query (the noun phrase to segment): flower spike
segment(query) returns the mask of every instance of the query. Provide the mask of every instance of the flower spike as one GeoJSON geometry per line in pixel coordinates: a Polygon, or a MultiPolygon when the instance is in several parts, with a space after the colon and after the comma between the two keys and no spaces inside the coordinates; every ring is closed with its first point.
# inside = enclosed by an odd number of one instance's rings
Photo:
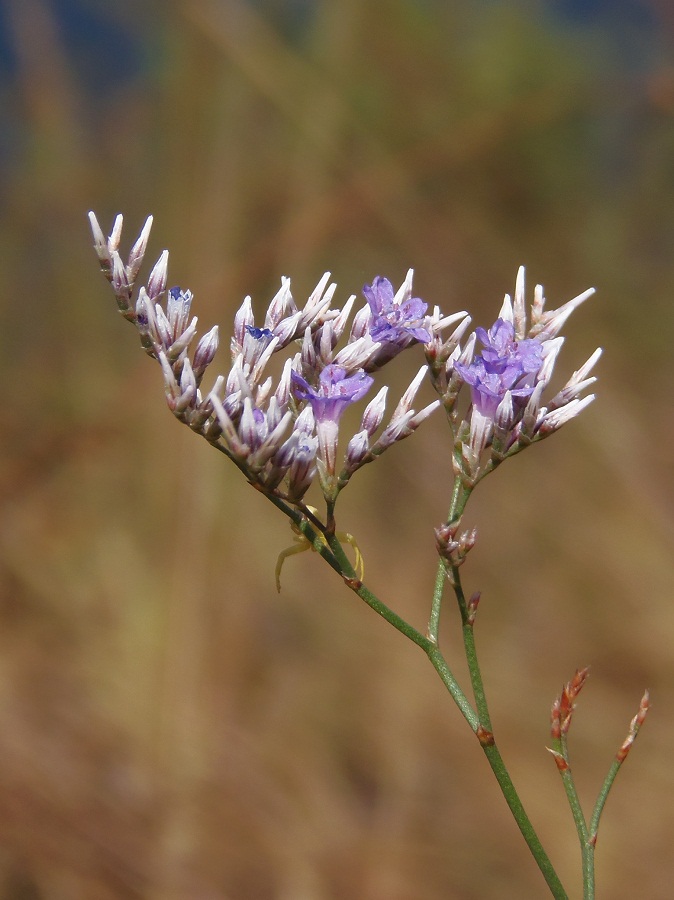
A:
{"type": "Polygon", "coordinates": [[[588,375],[602,353],[599,348],[545,407],[541,405],[543,392],[550,380],[563,340],[558,333],[571,312],[594,293],[593,289],[586,291],[556,310],[546,313],[542,288],[537,286],[534,297],[531,326],[527,327],[524,297],[525,291],[524,270],[522,266],[518,271],[513,302],[507,294],[497,319],[489,329],[477,328],[462,351],[457,344],[442,367],[433,355],[429,356],[432,380],[448,412],[452,415],[461,384],[470,387],[471,403],[469,420],[452,425],[461,443],[461,454],[466,484],[473,484],[504,459],[517,453],[534,441],[542,439],[576,416],[594,399],[594,395],[580,396],[596,379],[588,375]],[[483,462],[483,453],[491,447],[489,465],[483,462]],[[475,356],[474,341],[478,341],[482,349],[475,356]]]}

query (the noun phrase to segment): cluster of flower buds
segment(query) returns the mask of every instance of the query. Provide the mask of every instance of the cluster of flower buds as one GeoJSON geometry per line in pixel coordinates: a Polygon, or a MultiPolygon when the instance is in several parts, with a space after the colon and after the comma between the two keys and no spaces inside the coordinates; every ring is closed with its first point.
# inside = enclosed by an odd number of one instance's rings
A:
{"type": "Polygon", "coordinates": [[[455,583],[454,571],[463,564],[468,553],[475,545],[477,538],[477,529],[474,528],[460,533],[460,521],[451,523],[444,523],[435,529],[436,545],[440,557],[448,564],[445,568],[450,582],[455,583]]]}
{"type": "Polygon", "coordinates": [[[417,412],[412,406],[427,369],[425,364],[403,395],[387,424],[383,426],[387,390],[384,386],[364,410],[359,431],[349,440],[341,469],[337,463],[340,418],[347,407],[365,397],[375,381],[371,375],[415,343],[443,345],[442,332],[449,324],[467,318],[464,312],[443,318],[437,308],[427,316],[427,304],[412,295],[412,269],[396,293],[388,280],[379,276],[362,290],[367,302],[355,315],[343,347],[338,349],[356,299],[352,295],[341,310],[331,306],[336,287],[325,273],[301,310],[296,306],[287,277],[269,305],[262,325],[256,325],[250,297],[246,297],[235,316],[229,375],[218,376],[210,392],[202,394],[200,383],[219,346],[217,326],[203,336],[190,356],[198,319],[190,317],[192,293],[175,286],[167,290],[168,251],[164,251],[137,295],[133,287],[146,249],[152,221],[148,219],[125,264],[119,253],[123,217],[117,217],[110,237],[106,239],[93,212],[89,216],[101,269],[113,286],[120,312],[137,327],[143,347],[162,367],[169,407],[176,416],[228,455],[258,488],[294,503],[300,503],[316,476],[327,501],[332,503],[355,471],[410,434],[441,404],[437,399],[417,412]],[[292,345],[294,353],[287,358],[276,383],[267,370],[275,354],[292,345]]]}
{"type": "MultiPolygon", "coordinates": [[[[235,317],[230,370],[204,395],[199,387],[218,347],[218,326],[203,335],[190,355],[198,320],[190,315],[192,293],[175,286],[167,290],[168,251],[162,252],[145,285],[135,292],[135,283],[147,246],[152,220],[148,218],[125,263],[119,253],[123,217],[117,216],[110,237],[106,239],[94,214],[90,213],[94,244],[103,271],[113,287],[120,312],[137,327],[143,347],[162,366],[168,403],[174,414],[232,458],[255,486],[299,504],[316,476],[327,502],[332,503],[356,470],[411,433],[441,404],[446,410],[455,436],[454,471],[470,486],[502,460],[555,431],[592,401],[594,395],[579,396],[596,379],[589,374],[601,353],[598,349],[545,406],[542,399],[564,339],[557,335],[571,312],[594,292],[590,289],[556,310],[546,312],[542,288],[536,287],[529,325],[525,310],[523,269],[519,270],[513,302],[507,294],[498,318],[488,331],[478,327],[461,346],[471,320],[464,311],[444,317],[437,306],[429,315],[427,303],[412,294],[412,269],[396,292],[388,279],[378,276],[362,289],[366,302],[347,326],[356,298],[352,295],[341,309],[332,306],[336,287],[325,273],[301,310],[295,303],[288,278],[283,278],[260,326],[256,324],[250,297],[246,297],[235,317]],[[387,387],[383,386],[363,411],[359,430],[349,439],[342,464],[338,464],[339,424],[345,409],[363,399],[374,384],[373,375],[401,352],[416,344],[424,344],[427,359],[384,426],[387,387]],[[412,406],[427,371],[440,398],[417,411],[412,406]],[[292,348],[276,384],[267,371],[272,358],[287,348],[292,348]],[[462,385],[470,386],[471,402],[468,416],[462,419],[455,407],[462,385]],[[456,328],[447,338],[445,332],[451,324],[456,328]]],[[[447,549],[448,561],[456,565],[456,550],[447,549]]]]}
{"type": "Polygon", "coordinates": [[[580,413],[595,397],[591,394],[581,398],[581,393],[597,379],[589,375],[602,352],[598,348],[587,361],[544,406],[542,396],[551,379],[555,362],[564,341],[558,334],[569,315],[595,291],[589,289],[555,310],[546,312],[542,286],[538,285],[535,290],[530,324],[526,323],[524,269],[519,269],[513,301],[507,294],[497,319],[490,329],[477,328],[461,349],[460,341],[466,328],[465,319],[447,342],[433,341],[426,348],[432,379],[452,422],[459,451],[455,456],[455,470],[471,485],[501,461],[559,429],[566,422],[580,413]],[[469,384],[471,396],[469,418],[461,420],[456,411],[456,402],[462,384],[469,384]],[[482,464],[485,449],[490,449],[489,465],[482,464]],[[478,340],[483,347],[479,355],[474,352],[478,340]]]}

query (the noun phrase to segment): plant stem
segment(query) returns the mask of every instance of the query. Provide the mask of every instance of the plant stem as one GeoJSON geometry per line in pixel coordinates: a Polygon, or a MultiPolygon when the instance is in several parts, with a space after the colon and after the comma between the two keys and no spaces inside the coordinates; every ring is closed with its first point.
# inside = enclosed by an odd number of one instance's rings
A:
{"type": "MultiPolygon", "coordinates": [[[[507,803],[528,846],[555,900],[569,900],[567,895],[528,817],[494,740],[488,714],[476,713],[454,676],[437,644],[423,635],[395,613],[359,582],[347,582],[358,596],[399,631],[423,649],[446,687],[464,718],[478,738],[507,803]]],[[[486,710],[486,702],[470,627],[470,643],[476,676],[471,673],[477,702],[486,710]]],[[[342,562],[347,570],[354,571],[337,539],[329,538],[331,548],[336,558],[342,562]]]]}
{"type": "MultiPolygon", "coordinates": [[[[438,574],[434,598],[438,614],[432,620],[436,629],[434,636],[430,623],[428,636],[421,633],[376,597],[358,578],[340,542],[334,533],[323,531],[320,536],[312,528],[313,522],[279,498],[268,495],[270,500],[290,518],[312,542],[313,546],[334,569],[340,573],[349,587],[371,608],[391,625],[425,652],[472,731],[476,734],[513,816],[555,900],[569,900],[567,895],[526,813],[494,739],[474,641],[472,625],[468,621],[467,606],[460,583],[457,570],[453,569],[459,606],[461,610],[465,652],[470,671],[473,690],[478,708],[476,712],[455,678],[437,644],[437,630],[443,588],[446,575],[443,563],[438,574]]],[[[459,518],[470,493],[461,490],[455,485],[452,507],[455,517],[459,518]]]]}
{"type": "Polygon", "coordinates": [[[568,747],[566,734],[562,734],[560,738],[553,740],[553,747],[565,761],[567,768],[560,770],[563,785],[576,827],[582,856],[583,894],[584,900],[594,900],[595,892],[594,857],[594,843],[591,839],[574,780],[568,757],[568,747]]]}
{"type": "Polygon", "coordinates": [[[545,851],[523,806],[495,742],[491,746],[480,741],[485,754],[513,816],[555,900],[568,900],[568,896],[554,868],[545,851]]]}
{"type": "MultiPolygon", "coordinates": [[[[523,806],[495,741],[475,642],[473,624],[474,614],[470,617],[458,566],[450,566],[450,580],[453,586],[461,617],[463,645],[479,719],[477,729],[473,728],[514,818],[555,900],[564,900],[567,895],[550,861],[523,806]]],[[[472,490],[465,487],[457,475],[455,479],[448,522],[460,518],[472,490]]],[[[444,564],[441,560],[436,581],[436,591],[440,580],[440,570],[443,574],[442,583],[444,587],[444,564]]],[[[441,602],[434,594],[433,603],[439,609],[441,602]]]]}
{"type": "Polygon", "coordinates": [[[426,651],[432,645],[430,640],[382,602],[361,582],[357,579],[356,574],[341,544],[336,536],[332,534],[326,536],[332,556],[338,563],[341,569],[340,573],[350,588],[376,612],[390,624],[409,639],[426,651]]]}
{"type": "MultiPolygon", "coordinates": [[[[441,558],[438,566],[434,588],[427,634],[430,639],[437,645],[439,638],[439,626],[446,574],[444,563],[441,558]]],[[[449,523],[456,521],[460,518],[470,495],[470,490],[465,487],[459,477],[455,477],[450,507],[447,519],[449,523]]]]}
{"type": "Polygon", "coordinates": [[[474,696],[481,723],[484,728],[491,732],[492,728],[484,686],[478,659],[474,635],[473,625],[468,618],[468,610],[462,586],[458,569],[454,567],[453,571],[455,587],[455,593],[459,607],[462,621],[462,635],[466,659],[468,666],[474,696]]]}
{"type": "Polygon", "coordinates": [[[460,579],[459,569],[454,566],[452,570],[456,596],[462,619],[462,632],[465,654],[469,670],[472,688],[479,717],[479,729],[476,734],[513,816],[555,900],[563,900],[567,895],[547,855],[523,806],[495,741],[482,677],[478,659],[472,623],[468,620],[468,609],[460,579]]]}

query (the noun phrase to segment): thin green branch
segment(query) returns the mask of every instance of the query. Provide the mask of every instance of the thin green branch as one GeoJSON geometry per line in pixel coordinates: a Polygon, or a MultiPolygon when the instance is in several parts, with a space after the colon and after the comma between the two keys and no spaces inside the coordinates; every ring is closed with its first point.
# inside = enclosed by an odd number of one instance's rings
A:
{"type": "Polygon", "coordinates": [[[595,841],[598,830],[600,819],[609,793],[622,764],[618,759],[614,759],[599,792],[592,816],[590,826],[590,835],[595,841]]]}
{"type": "MultiPolygon", "coordinates": [[[[429,638],[437,645],[439,641],[439,632],[440,616],[446,579],[446,571],[444,562],[441,558],[438,567],[434,587],[429,621],[427,633],[429,638]]],[[[465,487],[460,477],[456,476],[454,482],[451,501],[447,521],[449,523],[459,520],[470,495],[470,490],[465,487]]]]}
{"type": "Polygon", "coordinates": [[[428,637],[434,644],[438,645],[439,635],[439,631],[440,615],[446,579],[446,574],[442,559],[438,566],[436,576],[432,600],[431,611],[427,632],[428,637]]]}
{"type": "Polygon", "coordinates": [[[331,552],[338,565],[338,570],[344,579],[347,585],[379,615],[405,636],[419,646],[426,652],[432,645],[431,641],[376,597],[357,577],[356,573],[336,535],[332,534],[325,534],[331,552]]]}
{"type": "MultiPolygon", "coordinates": [[[[437,644],[431,635],[425,636],[376,597],[358,578],[337,536],[320,523],[312,513],[304,507],[300,511],[278,496],[267,494],[269,500],[290,518],[320,554],[343,578],[345,582],[364,602],[398,631],[422,649],[426,654],[470,728],[476,734],[508,805],[527,844],[555,900],[569,900],[567,895],[526,813],[498,749],[493,736],[468,610],[456,569],[453,571],[462,619],[465,649],[478,710],[475,710],[458,683],[437,644]]],[[[452,506],[457,519],[462,512],[469,493],[458,488],[454,496],[452,506]]],[[[439,624],[439,608],[446,575],[442,565],[442,584],[437,589],[439,595],[437,624],[439,624]]]]}
{"type": "Polygon", "coordinates": [[[458,568],[454,567],[453,572],[455,593],[460,611],[462,623],[462,636],[465,655],[476,705],[482,726],[491,732],[492,726],[483,680],[477,654],[472,621],[469,619],[468,608],[462,586],[458,568]]]}
{"type": "Polygon", "coordinates": [[[480,743],[513,816],[555,900],[568,900],[568,896],[549,858],[546,853],[524,808],[507,769],[495,742],[491,744],[483,738],[480,743]]]}
{"type": "Polygon", "coordinates": [[[628,734],[618,751],[601,788],[594,808],[590,826],[590,839],[594,846],[596,842],[600,818],[608,795],[612,787],[618,772],[625,760],[647,716],[650,706],[649,690],[646,690],[640,702],[638,711],[630,724],[628,734]]]}
{"type": "Polygon", "coordinates": [[[553,737],[553,753],[562,781],[563,786],[575,824],[582,856],[583,900],[594,900],[595,894],[594,843],[590,836],[569,762],[567,735],[565,731],[558,737],[553,737]]]}

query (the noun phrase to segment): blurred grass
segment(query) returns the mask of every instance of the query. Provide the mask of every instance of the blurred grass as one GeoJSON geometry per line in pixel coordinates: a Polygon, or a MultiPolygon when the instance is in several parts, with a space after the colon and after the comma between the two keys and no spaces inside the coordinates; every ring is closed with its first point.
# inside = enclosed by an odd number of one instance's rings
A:
{"type": "MultiPolygon", "coordinates": [[[[579,884],[572,825],[546,746],[549,702],[578,665],[594,667],[572,734],[576,772],[588,807],[646,685],[653,691],[653,713],[607,806],[598,852],[600,897],[671,897],[673,696],[671,337],[674,329],[674,103],[673,20],[667,4],[633,0],[575,18],[541,2],[189,2],[6,0],[3,9],[0,261],[3,283],[0,353],[4,401],[0,485],[0,894],[11,900],[267,900],[415,900],[544,897],[546,891],[472,741],[422,656],[350,597],[312,554],[288,561],[280,600],[272,584],[276,553],[290,541],[287,526],[207,446],[179,427],[164,409],[160,376],[119,321],[90,249],[84,213],[93,206],[106,225],[122,209],[130,242],[149,211],[156,215],[150,256],[171,247],[171,280],[194,289],[202,330],[220,322],[225,334],[244,293],[262,309],[286,273],[301,300],[328,267],[339,284],[339,300],[379,272],[397,281],[414,264],[419,295],[445,309],[470,308],[476,323],[489,324],[520,263],[545,284],[552,307],[595,283],[599,296],[572,319],[559,366],[571,372],[601,343],[599,401],[553,440],[511,463],[477,493],[469,517],[481,530],[466,582],[484,592],[478,632],[496,726],[522,795],[565,882],[579,884]]],[[[449,467],[445,432],[439,417],[361,476],[344,498],[341,525],[358,536],[372,587],[423,628],[433,572],[432,531],[447,505],[449,467]]],[[[395,378],[399,390],[421,361],[414,357],[395,378]]]]}

